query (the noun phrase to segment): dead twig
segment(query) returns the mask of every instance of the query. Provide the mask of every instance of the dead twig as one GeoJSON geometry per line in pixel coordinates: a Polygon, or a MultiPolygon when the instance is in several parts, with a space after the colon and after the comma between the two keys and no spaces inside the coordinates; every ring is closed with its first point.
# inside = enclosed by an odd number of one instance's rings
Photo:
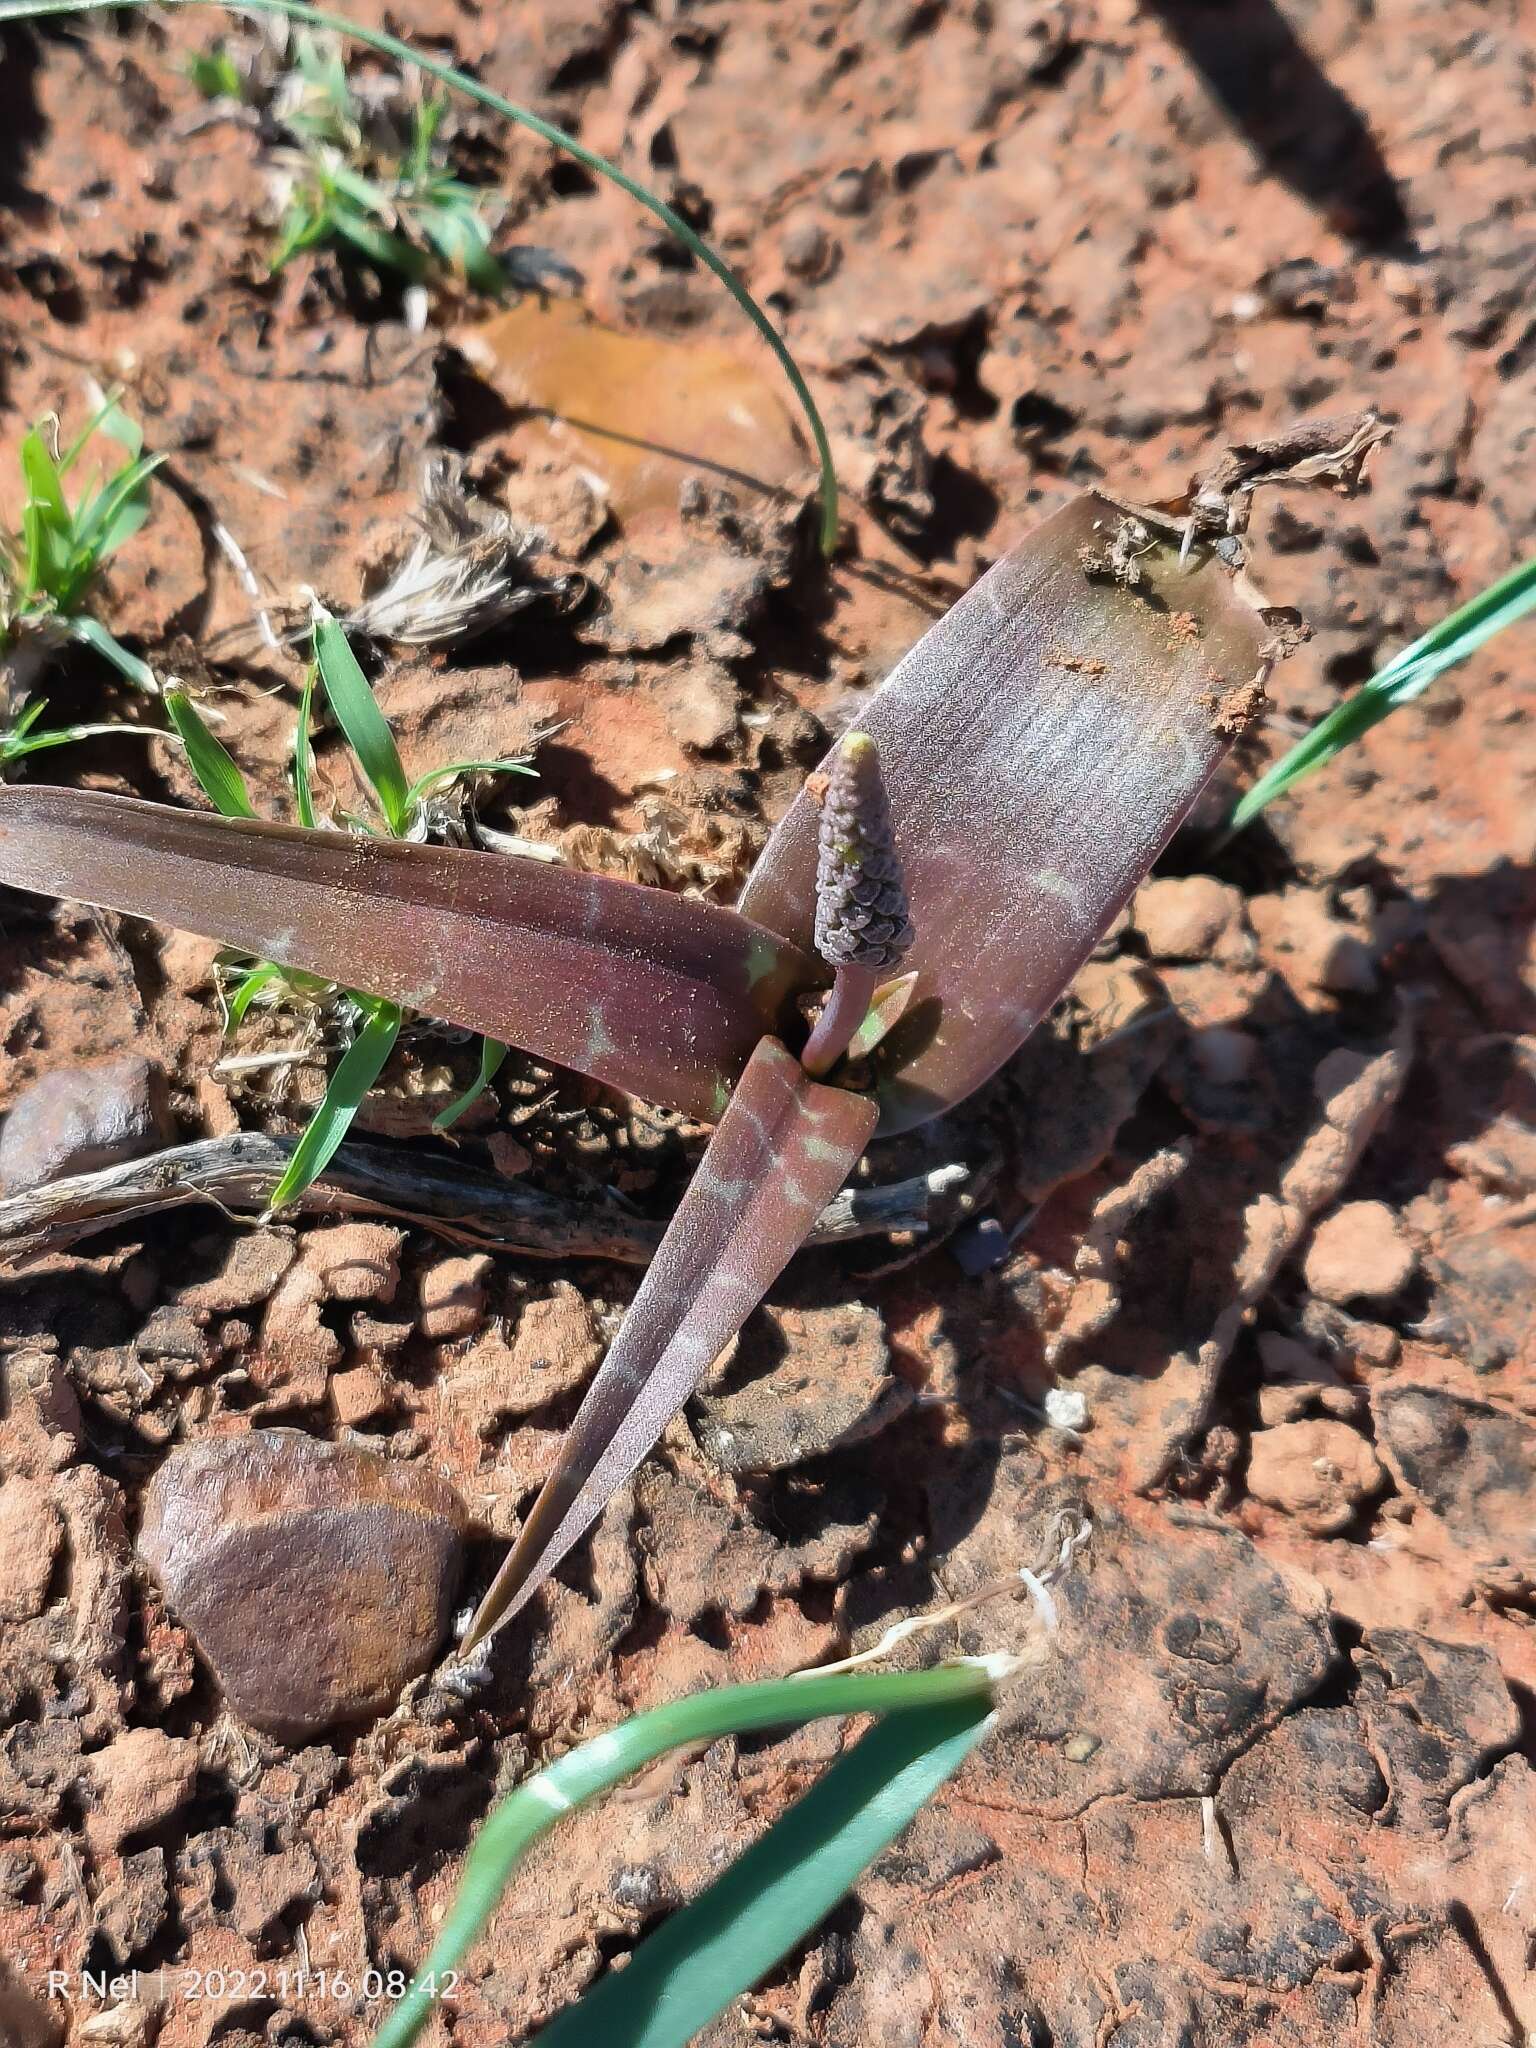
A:
{"type": "MultiPolygon", "coordinates": [[[[647,1265],[661,1239],[663,1223],[561,1197],[420,1153],[377,1145],[347,1144],[295,1205],[311,1213],[376,1215],[420,1225],[453,1242],[479,1249],[553,1258],[592,1258],[647,1265]]],[[[65,1251],[95,1234],[167,1210],[202,1202],[229,1212],[261,1213],[297,1141],[252,1132],[194,1142],[94,1173],[70,1177],[0,1201],[0,1266],[16,1266],[65,1251]]],[[[962,1217],[967,1197],[989,1169],[947,1162],[924,1174],[883,1186],[843,1189],[819,1219],[808,1242],[821,1245],[893,1233],[918,1233],[935,1242],[962,1217]]]]}

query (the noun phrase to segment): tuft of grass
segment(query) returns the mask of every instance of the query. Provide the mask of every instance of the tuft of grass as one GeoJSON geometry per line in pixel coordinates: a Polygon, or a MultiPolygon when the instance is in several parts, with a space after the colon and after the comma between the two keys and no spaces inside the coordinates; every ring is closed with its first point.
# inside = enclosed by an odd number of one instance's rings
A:
{"type": "MultiPolygon", "coordinates": [[[[86,609],[105,564],[139,531],[150,511],[148,479],[163,458],[144,455],[140,429],[112,396],[105,398],[73,442],[60,444],[58,420],[51,416],[28,430],[18,451],[24,500],[19,529],[0,531],[0,655],[18,669],[69,643],[90,646],[137,687],[153,694],[159,689],[150,666],[121,646],[104,625],[86,609]],[[99,435],[123,450],[123,462],[103,475],[98,469],[72,496],[78,464],[99,435]]],[[[42,736],[33,731],[29,747],[42,744],[42,736]]]]}
{"type": "Polygon", "coordinates": [[[278,91],[276,116],[294,137],[297,147],[291,190],[270,267],[276,272],[302,251],[328,245],[413,285],[438,272],[447,272],[467,286],[496,298],[504,294],[509,279],[491,248],[496,221],[486,209],[483,195],[454,176],[437,149],[438,132],[447,109],[446,96],[434,96],[411,109],[407,135],[396,143],[385,122],[374,122],[350,88],[338,42],[302,32],[295,40],[293,92],[278,91]]]}
{"type": "Polygon", "coordinates": [[[410,2048],[491,1916],[520,1860],[560,1820],[672,1750],[823,1717],[870,1714],[881,1717],[873,1730],[707,1891],[639,1945],[622,1972],[608,1975],[539,2035],[554,2048],[601,2041],[608,2048],[680,2048],[812,1930],[953,1772],[986,1731],[1011,1660],[978,1659],[900,1673],[837,1672],[723,1687],[640,1714],[572,1750],[530,1777],[490,1814],[471,1849],[458,1893],[424,1966],[377,2034],[372,2048],[410,2048]]]}
{"type": "MultiPolygon", "coordinates": [[[[839,525],[836,475],[826,429],[800,369],[778,331],[735,272],[675,209],[618,166],[551,122],[488,87],[457,68],[417,50],[400,38],[297,0],[242,0],[243,10],[269,14],[352,39],[421,72],[530,131],[615,185],[663,222],[675,239],[719,280],[772,351],[792,389],[812,437],[820,470],[821,546],[828,556],[836,549],[839,525]]],[[[111,8],[120,5],[148,6],[153,0],[0,0],[0,23],[111,8]]],[[[159,5],[231,4],[231,0],[157,0],[159,5]]]]}
{"type": "MultiPolygon", "coordinates": [[[[346,814],[348,829],[400,838],[426,838],[434,828],[436,803],[458,783],[480,774],[535,773],[526,761],[513,759],[451,763],[409,781],[391,730],[338,622],[317,607],[313,633],[314,658],[305,678],[294,738],[291,773],[296,817],[306,829],[317,826],[310,730],[317,681],[372,793],[380,820],[346,814]]],[[[266,1219],[299,1197],[328,1165],[392,1052],[409,1013],[391,1001],[334,985],[276,961],[246,961],[225,991],[226,1032],[234,1032],[257,1002],[266,1007],[287,1003],[329,1011],[347,1044],[322,1097],[266,1207],[266,1219]]],[[[184,691],[166,692],[166,711],[202,791],[222,816],[249,819],[258,816],[244,775],[184,691]]],[[[447,1130],[489,1086],[509,1049],[497,1041],[483,1040],[478,1079],[434,1121],[436,1130],[447,1130]]]]}
{"type": "Polygon", "coordinates": [[[1228,830],[1241,831],[1271,802],[1355,742],[1390,713],[1419,697],[1440,675],[1469,656],[1495,635],[1536,609],[1536,558],[1531,559],[1473,598],[1404,649],[1314,727],[1235,805],[1228,830]]]}

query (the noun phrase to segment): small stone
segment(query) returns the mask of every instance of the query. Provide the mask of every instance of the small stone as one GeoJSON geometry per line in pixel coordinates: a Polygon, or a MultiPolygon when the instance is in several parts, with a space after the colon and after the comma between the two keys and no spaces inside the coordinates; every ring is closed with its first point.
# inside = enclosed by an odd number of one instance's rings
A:
{"type": "Polygon", "coordinates": [[[351,1446],[335,1446],[286,1428],[182,1445],[165,1459],[147,1491],[139,1551],[222,1683],[231,1710],[258,1728],[287,1739],[306,1738],[338,1723],[373,1716],[393,1703],[408,1680],[428,1667],[449,1626],[467,1517],[452,1487],[434,1473],[351,1446]]]}
{"type": "Polygon", "coordinates": [[[97,1808],[87,1817],[87,1834],[94,1849],[117,1852],[127,1838],[162,1824],[192,1796],[199,1765],[198,1744],[173,1737],[154,1727],[137,1727],[130,1730],[88,1759],[90,1775],[99,1795],[97,1808]]]}
{"type": "Polygon", "coordinates": [[[243,1231],[235,1235],[223,1249],[217,1270],[205,1278],[177,1288],[180,1304],[195,1315],[227,1315],[267,1302],[295,1260],[295,1248],[287,1236],[274,1231],[243,1231]]]}
{"type": "Polygon", "coordinates": [[[473,1334],[482,1320],[485,1297],[485,1279],[491,1267],[491,1259],[483,1253],[445,1259],[429,1269],[421,1278],[419,1330],[424,1337],[433,1342],[453,1341],[473,1334]]]}
{"type": "Polygon", "coordinates": [[[498,1131],[490,1134],[486,1142],[492,1165],[497,1174],[505,1178],[516,1178],[527,1172],[532,1164],[532,1154],[510,1132],[498,1131]]]}
{"type": "Polygon", "coordinates": [[[398,1259],[404,1232],[379,1223],[357,1221],[336,1224],[309,1232],[301,1248],[301,1262],[320,1280],[326,1299],[349,1303],[374,1302],[387,1304],[393,1300],[400,1280],[398,1259]]]}
{"type": "Polygon", "coordinates": [[[262,1322],[259,1342],[250,1360],[251,1379],[265,1392],[287,1400],[288,1406],[307,1405],[323,1397],[326,1377],[342,1359],[342,1348],[338,1335],[323,1322],[324,1290],[319,1276],[301,1263],[287,1273],[272,1296],[262,1322]]]}
{"type": "Polygon", "coordinates": [[[331,1376],[330,1384],[331,1401],[338,1420],[344,1427],[356,1427],[385,1413],[394,1405],[394,1392],[374,1366],[366,1365],[331,1376]]]}
{"type": "Polygon", "coordinates": [[[839,253],[837,242],[817,220],[805,218],[786,226],[781,245],[782,257],[786,269],[793,275],[809,281],[820,281],[831,275],[836,266],[839,253]]]}
{"type": "Polygon", "coordinates": [[[0,1192],[11,1196],[69,1175],[90,1172],[153,1152],[171,1140],[173,1129],[161,1070],[141,1055],[126,1056],[47,1074],[20,1093],[0,1130],[0,1192]]]}
{"type": "Polygon", "coordinates": [[[1044,1409],[1048,1421],[1053,1427],[1071,1433],[1079,1432],[1087,1427],[1089,1416],[1088,1403],[1085,1396],[1079,1391],[1054,1386],[1045,1394],[1044,1409]]]}
{"type": "Polygon", "coordinates": [[[1185,877],[1156,879],[1143,884],[1134,901],[1133,920],[1154,959],[1203,960],[1230,949],[1222,942],[1242,937],[1243,897],[1236,888],[1203,874],[1185,877]]]}
{"type": "Polygon", "coordinates": [[[588,1303],[572,1284],[559,1280],[548,1297],[528,1302],[522,1310],[512,1344],[512,1376],[516,1412],[528,1412],[584,1388],[601,1362],[604,1347],[588,1303]]]}
{"type": "Polygon", "coordinates": [[[833,212],[845,217],[855,217],[865,214],[870,210],[875,190],[875,177],[871,168],[847,168],[834,176],[825,188],[825,202],[833,212]]]}
{"type": "Polygon", "coordinates": [[[1266,959],[1272,959],[1280,974],[1303,1000],[1322,992],[1341,994],[1369,994],[1377,985],[1377,971],[1372,951],[1358,929],[1331,913],[1325,892],[1298,888],[1248,900],[1248,914],[1266,959]]]}
{"type": "Polygon", "coordinates": [[[405,1346],[413,1332],[413,1325],[409,1320],[380,1318],[362,1309],[353,1312],[349,1326],[352,1346],[356,1352],[375,1359],[391,1357],[405,1346]]]}
{"type": "Polygon", "coordinates": [[[158,1933],[170,1905],[165,1853],[156,1846],[123,1858],[113,1879],[102,1891],[94,1905],[95,1934],[120,1966],[149,1947],[158,1933]]]}
{"type": "Polygon", "coordinates": [[[1070,1763],[1086,1763],[1095,1755],[1101,1746],[1100,1738],[1090,1733],[1077,1733],[1068,1737],[1063,1744],[1063,1754],[1070,1763]]]}
{"type": "Polygon", "coordinates": [[[1342,1204],[1318,1226],[1304,1260],[1304,1276],[1310,1292],[1339,1306],[1357,1300],[1385,1302],[1397,1295],[1414,1273],[1418,1257],[1401,1230],[1393,1210],[1377,1200],[1342,1204]]]}
{"type": "Polygon", "coordinates": [[[1326,1536],[1349,1525],[1361,1503],[1382,1489],[1386,1475],[1369,1442],[1356,1430],[1336,1420],[1298,1420],[1259,1430],[1252,1439],[1248,1476],[1249,1491],[1258,1499],[1294,1516],[1310,1532],[1326,1536]]]}
{"type": "Polygon", "coordinates": [[[0,1473],[41,1477],[59,1471],[72,1462],[80,1450],[83,1427],[77,1394],[62,1361],[52,1352],[28,1348],[0,1359],[0,1414],[4,1414],[6,1426],[0,1433],[0,1473]]]}
{"type": "Polygon", "coordinates": [[[0,1490],[0,1622],[16,1623],[40,1616],[46,1604],[62,1534],[62,1519],[47,1482],[34,1478],[12,1478],[0,1490]]]}

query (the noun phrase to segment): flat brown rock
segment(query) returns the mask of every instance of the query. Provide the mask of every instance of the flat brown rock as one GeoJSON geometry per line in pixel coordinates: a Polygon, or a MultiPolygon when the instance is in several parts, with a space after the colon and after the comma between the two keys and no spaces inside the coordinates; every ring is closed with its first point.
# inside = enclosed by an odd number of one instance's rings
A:
{"type": "Polygon", "coordinates": [[[166,1459],[149,1487],[138,1547],[180,1619],[191,1629],[237,1714],[265,1732],[291,1739],[380,1712],[393,1703],[405,1683],[428,1666],[447,1630],[458,1574],[465,1513],[451,1486],[422,1467],[393,1463],[356,1448],[335,1446],[286,1428],[181,1446],[166,1459]]]}

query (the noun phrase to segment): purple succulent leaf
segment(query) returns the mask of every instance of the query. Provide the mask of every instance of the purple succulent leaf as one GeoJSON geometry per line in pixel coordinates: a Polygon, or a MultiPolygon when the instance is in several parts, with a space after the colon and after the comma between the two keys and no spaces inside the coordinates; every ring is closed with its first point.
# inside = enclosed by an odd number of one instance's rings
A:
{"type": "Polygon", "coordinates": [[[480,1032],[639,1096],[709,1120],[719,1116],[758,1039],[792,1017],[795,992],[825,980],[827,970],[802,950],[727,909],[605,876],[507,856],[211,816],[99,793],[43,786],[0,787],[0,882],[157,919],[480,1032]]]}
{"type": "Polygon", "coordinates": [[[471,1624],[465,1651],[520,1609],[592,1524],[610,1495],[632,1473],[767,1291],[858,1160],[872,1134],[878,1114],[871,1099],[813,1082],[781,1043],[766,1037],[755,1050],[610,1349],[561,1446],[559,1462],[545,1484],[513,1549],[471,1624]]]}
{"type": "MultiPolygon", "coordinates": [[[[1159,541],[1137,556],[1124,581],[1101,569],[1126,516],[1103,497],[1083,496],[1038,527],[929,630],[857,716],[878,751],[915,938],[901,965],[919,976],[913,1003],[880,1054],[882,1131],[906,1129],[964,1098],[1006,1060],[1057,1000],[1192,805],[1240,727],[1270,629],[1217,562],[1181,572],[1175,547],[1159,541]]],[[[741,896],[742,911],[807,948],[814,944],[820,808],[802,792],[776,828],[741,896]]]]}

